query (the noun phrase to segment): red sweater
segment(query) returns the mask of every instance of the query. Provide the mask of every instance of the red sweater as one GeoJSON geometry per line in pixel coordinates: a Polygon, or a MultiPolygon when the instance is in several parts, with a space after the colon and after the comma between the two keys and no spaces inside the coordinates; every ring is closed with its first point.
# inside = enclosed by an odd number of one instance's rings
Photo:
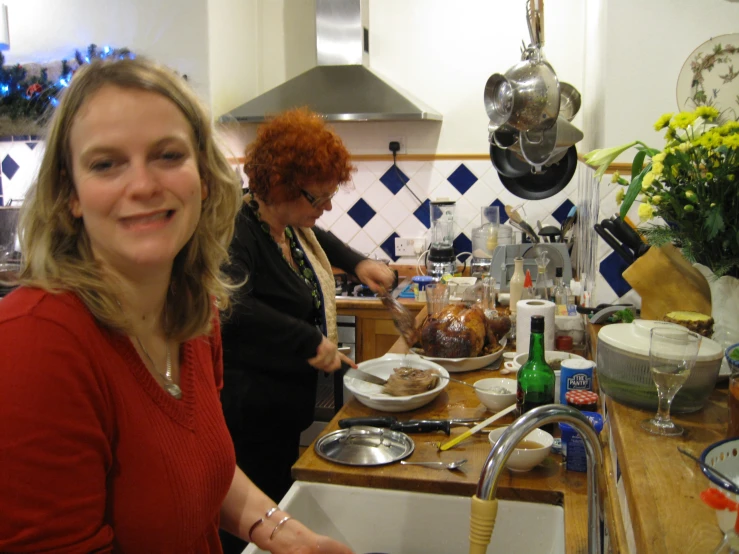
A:
{"type": "Polygon", "coordinates": [[[187,341],[180,349],[182,401],[175,399],[162,389],[143,364],[128,337],[102,328],[76,296],[69,293],[54,295],[36,289],[20,288],[0,301],[0,552],[47,552],[203,553],[222,552],[217,532],[220,506],[231,484],[235,467],[233,447],[222,414],[219,393],[222,383],[222,358],[219,328],[214,328],[212,336],[187,341]]]}

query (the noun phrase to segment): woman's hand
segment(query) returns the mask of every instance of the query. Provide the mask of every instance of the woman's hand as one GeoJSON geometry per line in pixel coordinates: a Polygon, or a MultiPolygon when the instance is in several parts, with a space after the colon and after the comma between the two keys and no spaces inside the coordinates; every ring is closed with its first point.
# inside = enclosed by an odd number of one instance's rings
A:
{"type": "Polygon", "coordinates": [[[355,554],[350,548],[329,537],[316,534],[307,528],[297,520],[290,519],[279,528],[272,539],[263,544],[257,543],[264,550],[266,546],[272,554],[355,554]]]}
{"type": "Polygon", "coordinates": [[[366,259],[357,264],[354,271],[357,278],[374,292],[380,292],[381,288],[389,292],[392,287],[395,279],[395,273],[384,263],[372,260],[366,259]]]}
{"type": "Polygon", "coordinates": [[[338,351],[338,346],[324,336],[316,351],[316,356],[307,360],[310,365],[319,370],[329,373],[334,372],[341,368],[342,361],[346,363],[353,368],[357,367],[355,363],[348,357],[338,351]]]}

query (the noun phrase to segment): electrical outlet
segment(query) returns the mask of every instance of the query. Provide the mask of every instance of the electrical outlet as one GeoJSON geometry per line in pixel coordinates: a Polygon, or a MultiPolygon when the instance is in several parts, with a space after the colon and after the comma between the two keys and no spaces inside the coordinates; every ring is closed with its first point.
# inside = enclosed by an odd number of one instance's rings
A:
{"type": "Polygon", "coordinates": [[[399,142],[400,148],[397,154],[403,154],[403,155],[407,153],[406,144],[406,138],[402,136],[396,136],[392,137],[388,137],[388,144],[391,142],[399,142]]]}
{"type": "Polygon", "coordinates": [[[395,255],[401,257],[417,257],[423,249],[422,247],[424,238],[395,238],[395,255]],[[421,247],[419,248],[417,252],[417,246],[421,247]]]}

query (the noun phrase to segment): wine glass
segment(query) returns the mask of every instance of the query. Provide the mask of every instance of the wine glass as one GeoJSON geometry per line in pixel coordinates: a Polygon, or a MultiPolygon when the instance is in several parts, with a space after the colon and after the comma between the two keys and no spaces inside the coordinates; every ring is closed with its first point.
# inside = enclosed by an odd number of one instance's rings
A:
{"type": "Polygon", "coordinates": [[[675,395],[688,378],[696,361],[701,341],[701,336],[684,328],[683,327],[654,327],[650,334],[650,370],[657,389],[658,397],[658,412],[656,416],[641,422],[641,427],[652,434],[667,436],[677,436],[683,433],[684,429],[670,419],[670,408],[675,395]]]}

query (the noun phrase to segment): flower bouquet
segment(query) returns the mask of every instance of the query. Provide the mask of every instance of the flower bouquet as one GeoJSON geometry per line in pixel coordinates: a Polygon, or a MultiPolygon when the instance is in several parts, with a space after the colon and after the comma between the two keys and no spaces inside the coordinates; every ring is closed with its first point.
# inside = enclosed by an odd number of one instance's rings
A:
{"type": "Polygon", "coordinates": [[[712,106],[700,106],[694,112],[666,113],[654,124],[657,131],[665,129],[665,147],[661,150],[651,148],[639,140],[614,148],[595,150],[583,156],[587,163],[597,167],[596,177],[600,178],[619,155],[633,147],[636,151],[632,165],[630,182],[615,172],[611,181],[625,187],[618,190],[616,199],[620,206],[620,214],[623,218],[635,201],[641,202],[637,213],[643,223],[658,217],[663,221],[639,227],[648,242],[656,247],[672,242],[690,262],[706,265],[715,276],[739,277],[739,122],[733,121],[718,124],[719,111],[712,106]]]}

